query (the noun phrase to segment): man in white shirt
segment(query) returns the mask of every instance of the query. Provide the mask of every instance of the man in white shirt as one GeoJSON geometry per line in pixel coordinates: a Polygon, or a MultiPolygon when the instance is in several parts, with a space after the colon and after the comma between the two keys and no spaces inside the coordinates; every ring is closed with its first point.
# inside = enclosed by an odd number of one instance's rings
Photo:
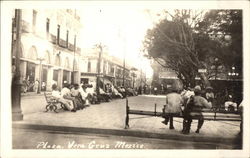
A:
{"type": "Polygon", "coordinates": [[[77,107],[75,100],[75,98],[71,96],[71,92],[69,88],[70,85],[68,83],[64,83],[64,86],[62,90],[61,91],[61,95],[65,100],[72,101],[74,106],[73,112],[74,111],[76,111],[77,107]]]}
{"type": "Polygon", "coordinates": [[[74,108],[73,102],[70,100],[65,99],[64,100],[63,95],[62,96],[58,89],[56,84],[53,84],[52,87],[52,96],[58,100],[60,102],[64,104],[66,108],[70,111],[72,111],[74,108]]]}
{"type": "Polygon", "coordinates": [[[83,101],[84,101],[86,106],[89,106],[89,102],[88,95],[89,95],[87,91],[87,87],[88,86],[84,85],[80,87],[79,90],[80,93],[83,101]]]}

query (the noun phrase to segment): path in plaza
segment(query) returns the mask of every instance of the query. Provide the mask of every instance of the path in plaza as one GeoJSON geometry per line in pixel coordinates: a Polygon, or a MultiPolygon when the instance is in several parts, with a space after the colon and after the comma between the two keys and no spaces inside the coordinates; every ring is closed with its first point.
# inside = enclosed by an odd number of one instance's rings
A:
{"type": "MultiPolygon", "coordinates": [[[[24,116],[24,120],[20,122],[26,124],[44,125],[61,126],[105,129],[124,130],[125,122],[125,99],[117,99],[110,102],[93,105],[89,107],[74,113],[66,111],[60,111],[59,113],[49,112],[44,112],[46,103],[45,99],[43,95],[37,96],[26,96],[22,97],[22,109],[24,116]]],[[[129,122],[130,128],[125,130],[132,131],[141,131],[155,133],[168,134],[172,134],[183,135],[179,133],[182,129],[182,118],[174,118],[174,122],[175,130],[169,130],[168,127],[160,122],[164,119],[160,117],[154,117],[139,115],[130,115],[130,120],[129,122]]],[[[239,130],[239,126],[240,122],[236,122],[206,121],[205,122],[201,130],[200,134],[193,133],[195,132],[197,124],[197,121],[193,121],[190,136],[228,138],[234,138],[238,134],[239,130]]],[[[159,96],[149,95],[147,96],[142,96],[128,97],[128,101],[130,109],[145,110],[149,110],[154,111],[154,104],[157,103],[157,111],[161,113],[165,100],[165,96],[159,96]]]]}

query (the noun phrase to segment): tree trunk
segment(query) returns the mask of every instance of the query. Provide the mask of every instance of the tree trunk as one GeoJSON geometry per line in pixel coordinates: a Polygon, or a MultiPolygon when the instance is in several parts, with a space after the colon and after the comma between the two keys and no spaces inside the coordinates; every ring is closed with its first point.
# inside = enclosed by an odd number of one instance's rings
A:
{"type": "Polygon", "coordinates": [[[210,86],[211,86],[211,85],[205,73],[200,73],[200,77],[203,84],[204,88],[210,86]]]}

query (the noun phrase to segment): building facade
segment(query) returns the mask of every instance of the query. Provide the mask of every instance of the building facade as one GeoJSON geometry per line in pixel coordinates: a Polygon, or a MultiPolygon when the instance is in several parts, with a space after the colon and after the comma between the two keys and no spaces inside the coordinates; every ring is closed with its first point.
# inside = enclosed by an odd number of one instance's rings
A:
{"type": "MultiPolygon", "coordinates": [[[[80,77],[79,66],[79,58],[81,55],[81,49],[79,46],[81,25],[79,16],[76,10],[64,9],[51,10],[45,9],[22,9],[21,30],[21,42],[20,63],[21,79],[29,82],[28,91],[32,91],[35,80],[38,80],[40,84],[45,83],[47,90],[50,90],[53,83],[56,83],[61,88],[64,81],[70,82],[79,82],[80,77]]],[[[15,32],[16,28],[15,21],[15,13],[13,10],[12,38],[12,50],[13,64],[15,60],[15,32]]]]}
{"type": "MultiPolygon", "coordinates": [[[[101,53],[100,66],[100,74],[101,88],[104,88],[105,84],[109,83],[115,86],[122,86],[123,84],[123,60],[120,59],[113,56],[107,55],[109,54],[105,51],[101,53]]],[[[80,64],[81,70],[80,68],[81,73],[81,77],[80,78],[81,82],[87,84],[92,84],[95,88],[96,86],[98,72],[99,52],[97,49],[92,49],[87,51],[88,52],[84,54],[81,59],[82,61],[80,64]]],[[[124,83],[126,87],[131,87],[132,85],[132,78],[130,68],[131,70],[131,66],[125,64],[124,83]]]]}

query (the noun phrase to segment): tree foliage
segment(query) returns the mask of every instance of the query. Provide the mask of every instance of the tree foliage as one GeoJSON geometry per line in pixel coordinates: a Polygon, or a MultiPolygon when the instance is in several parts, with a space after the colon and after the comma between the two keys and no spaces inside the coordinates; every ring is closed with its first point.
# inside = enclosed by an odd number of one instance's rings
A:
{"type": "Polygon", "coordinates": [[[230,67],[235,66],[241,73],[242,69],[242,61],[243,53],[242,49],[243,47],[242,40],[243,42],[242,35],[242,31],[243,27],[242,22],[242,10],[212,10],[204,16],[204,20],[199,24],[198,30],[199,29],[205,33],[210,34],[215,34],[220,36],[217,36],[217,40],[219,40],[221,45],[220,46],[221,48],[219,52],[215,52],[217,57],[222,61],[225,66],[232,68],[230,67]]]}
{"type": "MultiPolygon", "coordinates": [[[[229,64],[233,62],[231,57],[239,56],[240,59],[240,48],[235,46],[240,43],[240,39],[242,31],[235,29],[242,24],[240,22],[241,17],[237,11],[217,10],[213,10],[206,13],[202,11],[186,10],[175,10],[173,15],[166,11],[164,12],[165,18],[155,25],[153,29],[148,30],[144,43],[145,52],[152,57],[162,66],[166,68],[170,68],[176,72],[179,79],[186,85],[190,84],[193,86],[195,82],[195,77],[199,76],[202,80],[205,86],[210,85],[208,78],[208,73],[198,73],[198,69],[204,68],[209,69],[212,63],[211,58],[219,58],[223,64],[229,64]],[[226,41],[225,39],[226,34],[230,36],[232,40],[226,41]],[[238,52],[237,55],[232,52],[238,52]]],[[[239,59],[236,63],[240,63],[239,59]]]]}

